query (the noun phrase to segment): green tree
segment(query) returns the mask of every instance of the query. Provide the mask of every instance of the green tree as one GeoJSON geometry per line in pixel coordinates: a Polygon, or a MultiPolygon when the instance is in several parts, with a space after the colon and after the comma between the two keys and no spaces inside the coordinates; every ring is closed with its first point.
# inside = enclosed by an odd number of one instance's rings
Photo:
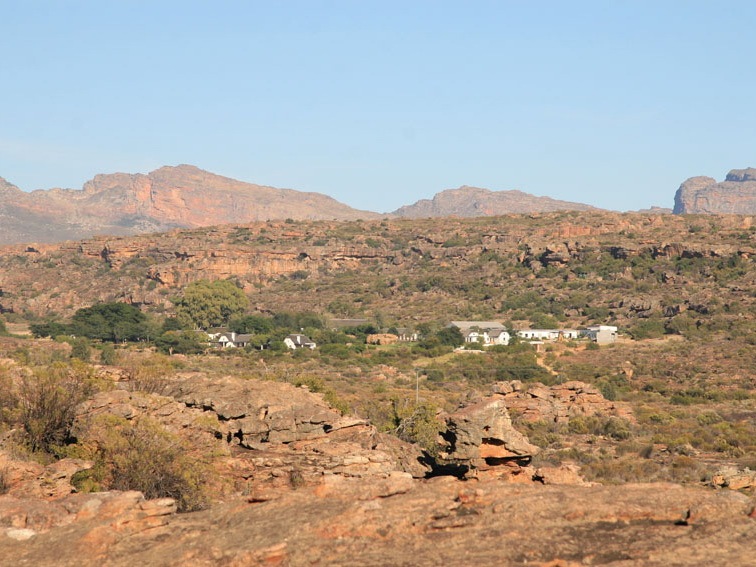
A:
{"type": "Polygon", "coordinates": [[[7,333],[7,329],[4,321],[1,317],[0,320],[0,336],[6,335],[7,333]]]}
{"type": "Polygon", "coordinates": [[[183,296],[174,300],[177,318],[183,325],[201,329],[223,326],[227,324],[231,318],[242,314],[248,306],[248,299],[242,290],[237,287],[233,282],[226,280],[211,281],[201,280],[189,285],[184,291],[183,296]]]}
{"type": "Polygon", "coordinates": [[[254,334],[261,334],[268,333],[273,330],[273,321],[269,318],[257,315],[247,315],[232,319],[229,324],[230,330],[237,333],[254,334]]]}
{"type": "Polygon", "coordinates": [[[464,337],[458,327],[445,327],[437,332],[435,336],[439,340],[440,344],[450,346],[460,346],[464,344],[464,337]]]}
{"type": "Polygon", "coordinates": [[[198,333],[193,331],[167,331],[156,338],[155,343],[158,349],[162,352],[168,354],[197,354],[204,351],[207,345],[201,342],[198,333]]]}
{"type": "Polygon", "coordinates": [[[48,337],[54,337],[71,334],[69,326],[59,322],[49,321],[48,322],[31,324],[30,329],[33,336],[37,338],[48,337]]]}
{"type": "Polygon", "coordinates": [[[115,302],[98,304],[90,307],[79,309],[72,318],[71,324],[67,326],[68,333],[89,338],[112,342],[127,341],[134,341],[147,338],[151,331],[147,316],[136,307],[128,304],[115,302]]]}

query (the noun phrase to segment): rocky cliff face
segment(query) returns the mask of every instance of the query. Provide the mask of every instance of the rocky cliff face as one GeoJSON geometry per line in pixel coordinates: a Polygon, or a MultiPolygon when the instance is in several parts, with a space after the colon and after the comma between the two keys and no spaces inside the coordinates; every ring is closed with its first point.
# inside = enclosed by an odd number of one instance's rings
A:
{"type": "Polygon", "coordinates": [[[701,176],[688,179],[680,187],[675,195],[674,214],[751,214],[756,213],[756,168],[729,171],[724,182],[718,182],[710,177],[701,176]]]}
{"type": "Polygon", "coordinates": [[[295,219],[330,219],[347,220],[375,218],[377,214],[353,209],[325,195],[256,185],[213,174],[189,165],[163,167],[146,175],[119,173],[96,176],[85,184],[82,190],[54,189],[26,193],[0,178],[0,244],[27,242],[50,242],[88,237],[97,234],[125,235],[159,231],[179,227],[185,228],[290,218],[295,219]]]}
{"type": "Polygon", "coordinates": [[[588,205],[552,199],[548,197],[540,197],[519,191],[494,191],[473,187],[463,186],[459,188],[443,191],[435,195],[432,200],[421,200],[412,205],[405,206],[398,209],[393,214],[400,217],[411,218],[422,218],[451,216],[468,217],[493,216],[514,213],[548,212],[576,210],[599,210],[588,205]]]}

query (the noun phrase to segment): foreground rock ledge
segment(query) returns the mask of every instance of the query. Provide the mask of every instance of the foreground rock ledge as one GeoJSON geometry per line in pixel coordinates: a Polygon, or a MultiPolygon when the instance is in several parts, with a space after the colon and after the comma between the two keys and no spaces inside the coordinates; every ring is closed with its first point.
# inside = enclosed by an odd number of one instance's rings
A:
{"type": "Polygon", "coordinates": [[[67,566],[127,566],[358,565],[518,565],[607,565],[628,566],[713,565],[741,566],[752,565],[756,526],[753,500],[739,493],[665,484],[581,487],[520,485],[491,481],[460,481],[447,476],[425,481],[411,479],[406,473],[396,473],[380,483],[332,476],[317,487],[301,489],[264,502],[231,501],[197,513],[173,515],[168,502],[145,503],[128,493],[89,515],[80,513],[92,507],[80,504],[73,518],[47,531],[35,531],[0,514],[0,556],[2,565],[67,566]],[[119,514],[115,502],[123,504],[119,514]]]}

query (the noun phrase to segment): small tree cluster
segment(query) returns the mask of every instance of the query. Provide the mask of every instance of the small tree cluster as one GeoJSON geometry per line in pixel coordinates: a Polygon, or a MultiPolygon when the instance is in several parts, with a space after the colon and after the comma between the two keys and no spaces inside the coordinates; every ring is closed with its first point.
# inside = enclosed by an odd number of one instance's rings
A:
{"type": "Polygon", "coordinates": [[[173,300],[176,308],[176,315],[183,328],[207,329],[227,325],[230,319],[243,313],[248,306],[248,299],[242,290],[232,282],[227,280],[212,281],[200,280],[191,284],[185,288],[182,296],[173,300]]]}

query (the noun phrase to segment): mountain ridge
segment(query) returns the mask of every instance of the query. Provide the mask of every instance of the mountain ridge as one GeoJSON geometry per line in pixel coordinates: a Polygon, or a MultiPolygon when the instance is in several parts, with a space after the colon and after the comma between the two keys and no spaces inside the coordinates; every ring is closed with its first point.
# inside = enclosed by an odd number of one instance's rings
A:
{"type": "Polygon", "coordinates": [[[517,190],[493,191],[487,189],[463,185],[456,189],[449,189],[439,192],[431,199],[422,199],[411,205],[407,205],[393,211],[392,215],[405,218],[416,218],[446,216],[474,217],[481,216],[495,216],[504,214],[567,211],[571,210],[596,211],[601,209],[585,204],[558,200],[548,197],[540,197],[517,190]]]}
{"type": "Polygon", "coordinates": [[[124,236],[182,228],[190,228],[272,220],[369,220],[388,217],[404,217],[408,218],[453,216],[466,217],[573,210],[601,210],[589,205],[539,197],[520,191],[497,191],[467,186],[443,191],[429,200],[422,200],[385,214],[355,209],[321,193],[278,188],[250,183],[209,172],[192,165],[182,164],[175,166],[164,166],[146,174],[115,173],[98,174],[83,184],[82,189],[54,188],[26,192],[0,177],[0,245],[30,242],[58,242],[92,237],[101,234],[124,236]]]}
{"type": "MultiPolygon", "coordinates": [[[[164,231],[176,228],[191,228],[276,220],[372,220],[382,218],[476,217],[573,211],[595,212],[605,210],[586,204],[533,195],[519,190],[493,190],[465,185],[441,191],[432,196],[384,213],[355,209],[325,194],[254,184],[213,173],[191,165],[181,164],[176,166],[164,166],[148,173],[123,173],[97,174],[79,189],[60,188],[42,189],[26,192],[0,176],[0,245],[24,243],[46,243],[87,238],[99,235],[124,236],[164,231]]],[[[656,214],[725,213],[756,214],[756,169],[731,170],[723,183],[709,177],[693,177],[685,181],[676,192],[674,210],[658,207],[647,210],[656,214]]]]}
{"type": "Polygon", "coordinates": [[[79,190],[57,188],[27,192],[4,180],[0,184],[0,244],[31,242],[52,242],[91,237],[98,234],[129,235],[166,230],[291,218],[301,220],[349,220],[378,218],[380,214],[354,209],[324,194],[276,188],[244,182],[205,171],[195,166],[183,164],[178,166],[165,166],[147,174],[112,173],[96,175],[79,190]]]}

